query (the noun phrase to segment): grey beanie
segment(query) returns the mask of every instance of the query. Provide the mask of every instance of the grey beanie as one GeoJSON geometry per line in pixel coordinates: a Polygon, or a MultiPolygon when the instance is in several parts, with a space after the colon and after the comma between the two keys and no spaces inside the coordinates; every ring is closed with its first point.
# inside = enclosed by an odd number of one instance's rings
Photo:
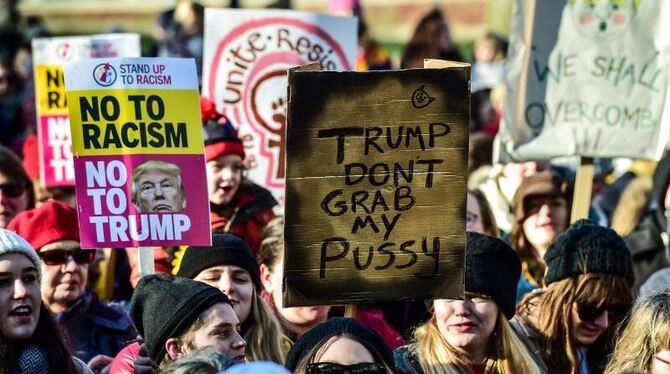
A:
{"type": "Polygon", "coordinates": [[[12,231],[0,228],[0,256],[12,253],[19,253],[25,255],[35,266],[38,272],[38,277],[41,282],[41,261],[36,251],[23,237],[12,231]]]}

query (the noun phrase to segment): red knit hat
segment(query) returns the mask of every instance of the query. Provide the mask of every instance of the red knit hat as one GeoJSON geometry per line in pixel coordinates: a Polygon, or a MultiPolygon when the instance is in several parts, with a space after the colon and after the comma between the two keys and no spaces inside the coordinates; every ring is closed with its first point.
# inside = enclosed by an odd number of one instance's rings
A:
{"type": "Polygon", "coordinates": [[[37,136],[32,132],[26,139],[23,146],[23,166],[27,174],[32,181],[39,179],[39,159],[38,144],[38,140],[37,136]]]}
{"type": "Polygon", "coordinates": [[[201,111],[201,116],[203,127],[203,137],[205,148],[205,158],[207,162],[228,154],[238,154],[243,160],[245,157],[245,153],[243,145],[237,134],[236,129],[227,117],[220,114],[216,111],[214,102],[202,96],[200,101],[201,111]]]}
{"type": "Polygon", "coordinates": [[[53,242],[65,240],[71,240],[80,241],[79,229],[76,210],[63,202],[57,201],[48,201],[38,208],[25,211],[20,213],[11,220],[7,228],[15,232],[24,238],[38,251],[44,246],[53,242]]]}

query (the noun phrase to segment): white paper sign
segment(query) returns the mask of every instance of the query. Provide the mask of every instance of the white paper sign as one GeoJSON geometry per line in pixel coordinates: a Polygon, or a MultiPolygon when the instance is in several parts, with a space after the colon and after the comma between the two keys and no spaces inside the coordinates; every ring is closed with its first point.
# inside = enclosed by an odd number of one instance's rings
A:
{"type": "Polygon", "coordinates": [[[502,151],[515,160],[542,159],[559,156],[577,155],[593,157],[622,157],[659,159],[667,142],[670,123],[668,95],[668,76],[670,2],[659,0],[579,0],[559,1],[517,0],[506,76],[507,92],[506,103],[500,137],[502,151]]]}
{"type": "Polygon", "coordinates": [[[287,96],[287,69],[293,67],[310,63],[320,63],[322,70],[354,70],[357,45],[357,22],[355,18],[291,11],[208,9],[205,13],[205,44],[203,64],[203,94],[215,102],[218,110],[222,111],[236,126],[247,151],[246,162],[250,169],[249,178],[271,190],[283,210],[284,200],[284,157],[287,96]]]}

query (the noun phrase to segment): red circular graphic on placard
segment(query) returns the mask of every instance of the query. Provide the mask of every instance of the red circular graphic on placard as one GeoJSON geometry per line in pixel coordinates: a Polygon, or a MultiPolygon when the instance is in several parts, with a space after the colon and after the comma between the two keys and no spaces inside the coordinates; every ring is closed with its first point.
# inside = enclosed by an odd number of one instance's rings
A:
{"type": "Polygon", "coordinates": [[[257,52],[259,57],[244,72],[244,84],[240,86],[243,100],[238,103],[221,107],[222,103],[216,97],[216,88],[222,86],[222,82],[216,82],[222,68],[227,65],[223,62],[229,49],[242,37],[251,31],[276,25],[297,29],[304,33],[312,34],[323,42],[328,55],[344,70],[350,70],[351,66],[340,44],[321,28],[313,24],[293,18],[281,17],[271,17],[248,21],[239,25],[228,33],[216,46],[211,65],[211,70],[206,78],[209,87],[206,95],[217,103],[217,107],[230,117],[235,125],[248,124],[257,139],[260,157],[268,162],[268,168],[261,182],[271,188],[282,188],[284,175],[283,161],[285,141],[284,137],[286,97],[286,91],[280,96],[267,94],[272,90],[267,88],[281,83],[286,86],[286,73],[288,68],[308,63],[307,59],[293,49],[279,48],[257,52]]]}

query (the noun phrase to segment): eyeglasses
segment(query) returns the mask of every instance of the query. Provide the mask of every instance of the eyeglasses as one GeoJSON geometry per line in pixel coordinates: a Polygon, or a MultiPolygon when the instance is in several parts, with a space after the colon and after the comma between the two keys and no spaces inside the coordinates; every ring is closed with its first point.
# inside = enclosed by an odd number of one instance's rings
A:
{"type": "MultiPolygon", "coordinates": [[[[152,183],[145,183],[143,184],[142,184],[140,189],[141,189],[142,194],[146,195],[150,195],[155,193],[156,189],[156,186],[152,183]]],[[[169,182],[162,182],[159,187],[163,193],[170,193],[174,191],[175,187],[173,183],[169,182]]]]}
{"type": "Polygon", "coordinates": [[[592,322],[599,318],[604,312],[608,312],[608,318],[619,319],[625,315],[629,311],[629,306],[625,304],[617,304],[606,306],[597,306],[593,304],[583,303],[577,303],[577,311],[579,318],[583,321],[592,322]]]}
{"type": "Polygon", "coordinates": [[[45,264],[50,265],[61,265],[65,264],[69,261],[69,257],[72,257],[77,264],[88,264],[92,263],[95,257],[95,250],[85,250],[77,249],[73,250],[57,249],[41,252],[39,252],[40,257],[45,264]]]}
{"type": "Polygon", "coordinates": [[[0,190],[4,196],[11,198],[15,198],[21,196],[25,191],[25,185],[20,182],[8,182],[0,184],[0,190]]]}
{"type": "Polygon", "coordinates": [[[325,362],[318,363],[312,363],[308,364],[306,372],[309,374],[347,374],[345,373],[354,374],[381,374],[386,373],[385,367],[383,365],[376,363],[362,363],[351,365],[343,365],[335,363],[325,362]]]}

